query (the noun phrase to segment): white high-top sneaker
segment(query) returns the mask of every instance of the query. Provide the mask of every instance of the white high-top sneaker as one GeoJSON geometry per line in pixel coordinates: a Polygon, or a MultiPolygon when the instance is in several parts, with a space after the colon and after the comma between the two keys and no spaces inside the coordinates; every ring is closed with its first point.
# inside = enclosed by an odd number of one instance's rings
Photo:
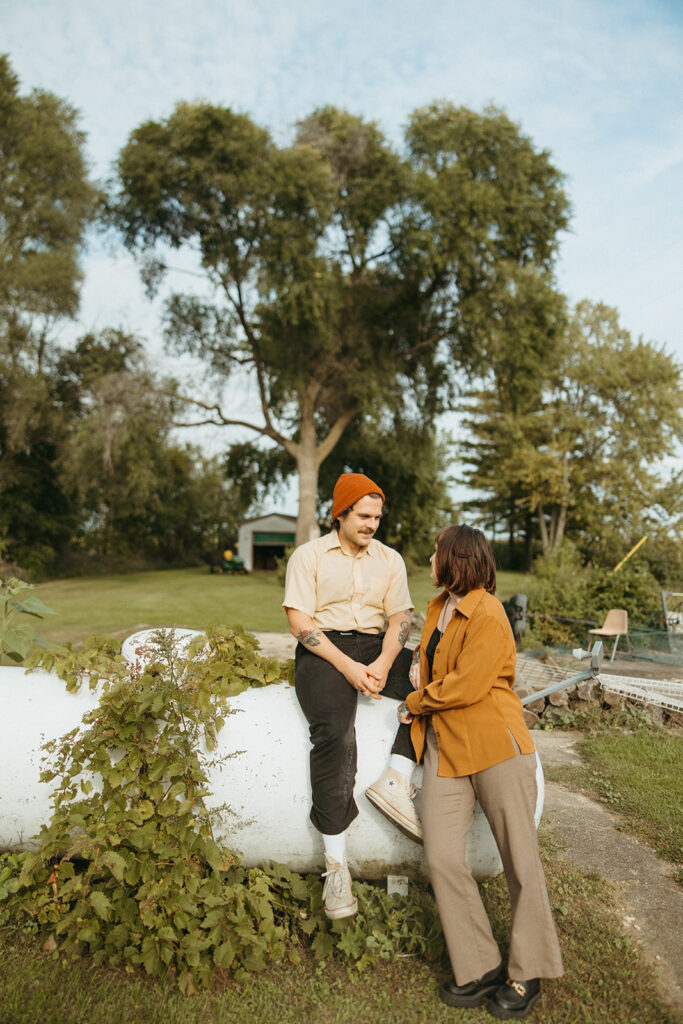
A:
{"type": "Polygon", "coordinates": [[[413,800],[416,791],[414,787],[406,776],[388,767],[383,776],[365,791],[366,798],[404,834],[418,842],[422,842],[422,827],[413,800]]]}
{"type": "Polygon", "coordinates": [[[351,885],[351,877],[345,856],[341,864],[326,854],[325,859],[327,869],[323,874],[325,881],[323,892],[324,912],[329,919],[333,920],[354,915],[357,911],[358,907],[357,899],[353,896],[351,885]]]}

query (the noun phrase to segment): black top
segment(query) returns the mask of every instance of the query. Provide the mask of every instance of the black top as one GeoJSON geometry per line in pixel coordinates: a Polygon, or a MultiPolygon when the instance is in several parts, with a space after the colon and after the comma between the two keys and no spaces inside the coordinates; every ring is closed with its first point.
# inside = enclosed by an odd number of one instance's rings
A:
{"type": "Polygon", "coordinates": [[[428,642],[425,652],[429,668],[429,680],[431,683],[433,672],[433,661],[436,648],[442,636],[442,632],[437,628],[435,628],[428,642]]]}

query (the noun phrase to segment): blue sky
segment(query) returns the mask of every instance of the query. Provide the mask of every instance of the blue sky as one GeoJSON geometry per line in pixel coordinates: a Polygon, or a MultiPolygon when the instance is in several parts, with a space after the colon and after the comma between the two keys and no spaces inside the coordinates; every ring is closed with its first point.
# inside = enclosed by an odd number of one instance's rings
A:
{"type": "MultiPolygon", "coordinates": [[[[480,110],[490,102],[504,109],[567,176],[566,187],[574,207],[571,229],[563,238],[557,281],[569,298],[601,300],[619,309],[623,326],[683,358],[683,2],[679,0],[441,0],[348,0],[343,4],[326,0],[197,0],[193,1],[114,0],[108,5],[71,0],[2,0],[0,7],[0,50],[8,53],[24,92],[39,86],[59,94],[80,110],[94,175],[105,176],[130,131],[145,119],[167,117],[177,100],[207,100],[247,112],[283,142],[289,138],[295,121],[326,102],[374,119],[397,144],[410,111],[439,97],[480,110]]],[[[98,246],[84,262],[86,276],[80,320],[74,331],[120,325],[153,338],[158,332],[157,309],[147,304],[130,257],[98,246]]]]}

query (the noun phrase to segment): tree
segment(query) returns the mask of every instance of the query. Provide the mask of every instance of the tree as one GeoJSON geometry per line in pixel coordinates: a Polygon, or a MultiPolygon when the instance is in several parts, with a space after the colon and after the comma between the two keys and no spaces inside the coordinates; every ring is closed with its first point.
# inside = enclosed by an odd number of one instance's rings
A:
{"type": "Polygon", "coordinates": [[[244,509],[236,489],[226,483],[220,460],[204,459],[196,449],[176,446],[171,439],[173,416],[172,381],[161,387],[147,366],[140,341],[123,332],[111,329],[84,336],[72,352],[65,353],[58,364],[60,395],[71,412],[69,433],[59,453],[60,477],[65,491],[72,495],[80,516],[80,545],[104,557],[140,556],[179,562],[190,560],[225,543],[226,536],[233,536],[244,509]]]}
{"type": "Polygon", "coordinates": [[[67,427],[56,395],[54,373],[55,354],[49,334],[58,320],[76,314],[81,275],[77,256],[87,223],[93,217],[97,193],[87,178],[83,134],[78,130],[76,112],[56,96],[39,90],[22,97],[7,57],[0,56],[0,330],[0,533],[8,558],[39,572],[50,562],[56,549],[68,539],[75,522],[71,500],[60,486],[55,461],[67,427]]]}
{"type": "Polygon", "coordinates": [[[81,275],[77,257],[85,228],[94,215],[97,192],[88,180],[84,149],[84,135],[77,129],[77,113],[53,94],[38,90],[25,97],[18,95],[18,82],[6,56],[0,56],[0,253],[0,353],[15,367],[26,356],[37,369],[42,367],[50,329],[59,318],[71,317],[77,312],[81,275]]]}
{"type": "Polygon", "coordinates": [[[239,371],[251,372],[258,386],[261,420],[245,420],[225,412],[220,402],[186,395],[187,402],[206,412],[205,422],[247,427],[283,448],[295,460],[300,486],[297,543],[317,533],[316,500],[319,470],[353,420],[417,408],[428,428],[448,398],[455,368],[484,366],[496,341],[488,326],[499,297],[530,274],[550,273],[560,230],[567,225],[567,207],[559,173],[503,113],[491,109],[482,114],[438,103],[411,116],[404,155],[395,154],[374,124],[332,108],[319,109],[299,124],[293,145],[280,148],[247,117],[216,106],[180,104],[167,121],[145,123],[134,132],[119,158],[119,185],[110,202],[110,218],[122,231],[126,245],[142,257],[148,282],[157,283],[169,247],[195,246],[216,301],[174,294],[167,304],[166,335],[171,345],[202,357],[218,389],[239,371]]]}
{"type": "Polygon", "coordinates": [[[564,297],[555,291],[548,274],[526,274],[514,289],[508,288],[499,301],[493,328],[496,337],[495,354],[488,371],[468,393],[464,402],[467,413],[464,423],[471,433],[459,446],[462,461],[474,467],[463,478],[471,487],[487,494],[486,499],[474,499],[470,504],[484,512],[488,525],[495,526],[502,522],[508,525],[510,568],[515,566],[516,534],[524,534],[526,567],[531,568],[533,553],[534,519],[527,498],[533,435],[535,422],[550,375],[558,365],[566,341],[567,319],[564,297]]]}
{"type": "Polygon", "coordinates": [[[352,425],[320,469],[319,506],[329,519],[332,492],[337,476],[343,472],[360,472],[373,475],[386,494],[386,512],[376,537],[415,560],[424,560],[432,553],[435,534],[453,515],[453,504],[448,494],[448,468],[451,462],[451,444],[445,440],[439,440],[433,427],[412,421],[404,413],[394,413],[379,424],[370,418],[352,425]]]}
{"type": "Polygon", "coordinates": [[[8,561],[34,572],[42,573],[52,561],[57,550],[67,544],[77,524],[77,513],[73,501],[61,485],[57,464],[59,451],[66,438],[68,426],[56,396],[55,383],[47,373],[33,373],[21,366],[11,368],[0,359],[0,539],[2,543],[2,554],[8,561]]]}
{"type": "Polygon", "coordinates": [[[621,550],[625,539],[647,531],[643,526],[654,521],[680,500],[680,485],[662,480],[664,457],[673,454],[683,429],[682,368],[671,355],[641,339],[635,342],[619,323],[618,312],[604,305],[581,302],[567,325],[563,341],[537,378],[541,385],[536,404],[525,404],[519,415],[501,402],[495,386],[483,392],[470,423],[476,442],[466,457],[473,467],[466,482],[489,493],[482,506],[490,515],[499,503],[513,499],[536,520],[544,554],[556,550],[568,530],[591,552],[615,548],[606,538],[619,537],[621,550]]]}

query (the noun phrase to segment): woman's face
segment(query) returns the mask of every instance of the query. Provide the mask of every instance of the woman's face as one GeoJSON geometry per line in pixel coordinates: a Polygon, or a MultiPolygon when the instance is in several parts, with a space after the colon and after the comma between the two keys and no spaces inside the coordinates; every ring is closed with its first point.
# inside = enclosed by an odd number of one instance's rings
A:
{"type": "Polygon", "coordinates": [[[429,559],[431,569],[430,574],[432,580],[436,581],[435,564],[436,557],[437,553],[437,548],[435,544],[435,548],[433,553],[429,559]]]}

